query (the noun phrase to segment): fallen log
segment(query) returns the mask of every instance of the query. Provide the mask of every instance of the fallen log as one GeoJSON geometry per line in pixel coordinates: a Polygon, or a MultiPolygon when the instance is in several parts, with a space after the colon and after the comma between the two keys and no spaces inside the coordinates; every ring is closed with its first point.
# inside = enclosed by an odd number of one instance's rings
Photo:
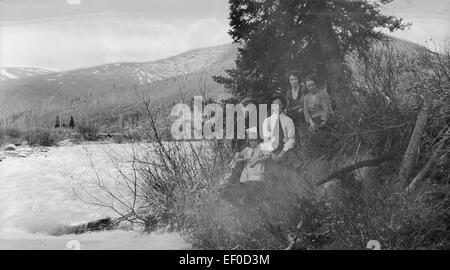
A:
{"type": "Polygon", "coordinates": [[[55,235],[78,234],[82,234],[87,232],[100,231],[106,230],[111,227],[112,223],[112,219],[108,217],[108,218],[101,219],[89,222],[85,222],[77,224],[67,225],[63,226],[59,228],[55,235]]]}
{"type": "Polygon", "coordinates": [[[374,159],[362,161],[349,166],[343,168],[338,171],[333,173],[319,181],[318,180],[317,186],[320,186],[324,184],[337,178],[340,178],[355,170],[365,167],[375,167],[387,161],[394,160],[399,158],[399,155],[395,153],[390,153],[374,159]]]}

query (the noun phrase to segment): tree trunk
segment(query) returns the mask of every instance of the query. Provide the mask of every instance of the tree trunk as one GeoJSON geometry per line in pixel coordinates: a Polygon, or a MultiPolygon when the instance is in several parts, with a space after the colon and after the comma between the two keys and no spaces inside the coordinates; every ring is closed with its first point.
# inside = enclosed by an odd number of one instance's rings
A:
{"type": "Polygon", "coordinates": [[[344,57],[341,53],[339,47],[338,38],[336,34],[333,30],[332,23],[326,7],[326,3],[323,1],[317,1],[317,21],[315,31],[315,35],[317,39],[325,66],[327,79],[327,88],[337,108],[341,108],[346,104],[346,100],[348,93],[346,93],[346,81],[345,72],[344,57]]]}
{"type": "Polygon", "coordinates": [[[404,156],[403,162],[398,175],[398,189],[402,190],[408,186],[412,172],[414,168],[416,160],[417,153],[419,149],[421,142],[421,138],[425,129],[430,112],[430,108],[432,104],[432,99],[429,94],[425,93],[422,107],[420,112],[413,132],[407,149],[404,156]]]}
{"type": "Polygon", "coordinates": [[[409,192],[413,191],[419,182],[421,182],[426,176],[433,166],[436,161],[438,157],[438,153],[432,153],[432,155],[426,164],[416,177],[415,176],[411,183],[407,186],[406,191],[409,192]]]}
{"type": "Polygon", "coordinates": [[[411,182],[407,188],[406,191],[410,192],[414,190],[417,185],[424,179],[442,154],[442,148],[444,147],[444,143],[449,139],[449,135],[450,129],[447,129],[447,131],[443,138],[438,142],[434,148],[433,153],[432,151],[431,156],[428,161],[422,169],[411,182]]]}

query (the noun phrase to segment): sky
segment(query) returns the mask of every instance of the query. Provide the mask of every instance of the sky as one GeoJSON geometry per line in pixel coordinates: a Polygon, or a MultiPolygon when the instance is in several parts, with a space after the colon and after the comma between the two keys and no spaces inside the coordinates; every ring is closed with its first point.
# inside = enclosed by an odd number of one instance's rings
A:
{"type": "MultiPolygon", "coordinates": [[[[230,43],[227,0],[0,0],[0,66],[9,67],[19,67],[30,66],[60,71],[92,66],[113,62],[146,61],[161,59],[194,49],[230,43]]],[[[383,8],[386,13],[399,16],[413,24],[411,28],[403,32],[397,32],[395,36],[421,44],[432,37],[435,42],[441,43],[450,36],[450,0],[396,0],[383,8]]]]}

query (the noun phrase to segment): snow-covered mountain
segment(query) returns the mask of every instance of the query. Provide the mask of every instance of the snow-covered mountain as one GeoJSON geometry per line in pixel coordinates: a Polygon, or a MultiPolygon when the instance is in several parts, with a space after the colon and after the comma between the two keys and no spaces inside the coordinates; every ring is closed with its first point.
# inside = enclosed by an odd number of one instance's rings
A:
{"type": "Polygon", "coordinates": [[[79,72],[90,72],[93,74],[98,74],[114,72],[120,69],[127,72],[138,84],[142,85],[181,75],[186,75],[201,70],[207,69],[213,66],[223,60],[233,46],[227,45],[215,47],[195,50],[173,57],[166,59],[143,63],[116,63],[104,65],[84,70],[80,70],[79,72]]]}
{"type": "MultiPolygon", "coordinates": [[[[52,125],[57,114],[66,120],[72,115],[78,120],[98,121],[102,123],[117,123],[119,118],[132,114],[136,114],[137,104],[142,103],[142,97],[149,99],[160,107],[169,108],[176,102],[188,102],[193,95],[206,95],[211,98],[226,97],[223,85],[218,84],[212,79],[212,75],[225,75],[225,70],[234,67],[236,58],[238,54],[238,47],[235,43],[220,46],[195,50],[165,59],[148,62],[135,62],[113,63],[63,72],[53,72],[46,70],[30,68],[0,68],[0,124],[26,127],[30,125],[52,125]]],[[[418,45],[393,38],[393,47],[404,51],[413,50],[418,45]]],[[[354,56],[349,56],[350,60],[354,60],[354,56]]]]}
{"type": "MultiPolygon", "coordinates": [[[[167,103],[171,100],[179,101],[195,94],[200,95],[205,90],[214,96],[223,91],[223,86],[214,82],[211,77],[215,75],[224,75],[224,70],[234,67],[238,47],[234,43],[220,46],[200,49],[191,51],[165,59],[147,62],[135,62],[113,63],[63,72],[55,72],[32,68],[1,68],[0,78],[0,121],[6,122],[19,121],[26,116],[26,123],[34,123],[30,119],[37,115],[49,115],[52,119],[55,114],[75,114],[78,118],[93,115],[108,106],[116,113],[118,108],[135,104],[137,96],[145,95],[154,100],[165,99],[167,103]]],[[[120,113],[126,113],[124,108],[120,113]]]]}
{"type": "Polygon", "coordinates": [[[42,75],[47,75],[55,72],[53,71],[39,68],[35,68],[29,67],[31,68],[10,67],[0,67],[0,81],[19,79],[26,77],[30,77],[42,75]]]}

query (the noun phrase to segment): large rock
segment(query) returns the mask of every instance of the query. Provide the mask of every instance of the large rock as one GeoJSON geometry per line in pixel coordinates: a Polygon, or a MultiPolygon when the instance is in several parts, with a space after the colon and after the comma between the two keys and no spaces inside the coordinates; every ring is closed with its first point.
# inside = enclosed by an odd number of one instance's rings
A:
{"type": "Polygon", "coordinates": [[[7,151],[17,151],[17,147],[13,144],[10,144],[6,146],[4,150],[7,151]]]}
{"type": "Polygon", "coordinates": [[[57,145],[61,147],[64,146],[70,146],[75,145],[70,141],[72,140],[66,139],[68,140],[64,140],[57,143],[57,145]]]}
{"type": "Polygon", "coordinates": [[[17,157],[19,152],[17,151],[5,151],[4,154],[5,156],[10,157],[17,157]]]}
{"type": "Polygon", "coordinates": [[[23,151],[19,151],[21,152],[18,152],[17,156],[20,157],[24,158],[29,157],[31,153],[29,152],[23,151]]]}

